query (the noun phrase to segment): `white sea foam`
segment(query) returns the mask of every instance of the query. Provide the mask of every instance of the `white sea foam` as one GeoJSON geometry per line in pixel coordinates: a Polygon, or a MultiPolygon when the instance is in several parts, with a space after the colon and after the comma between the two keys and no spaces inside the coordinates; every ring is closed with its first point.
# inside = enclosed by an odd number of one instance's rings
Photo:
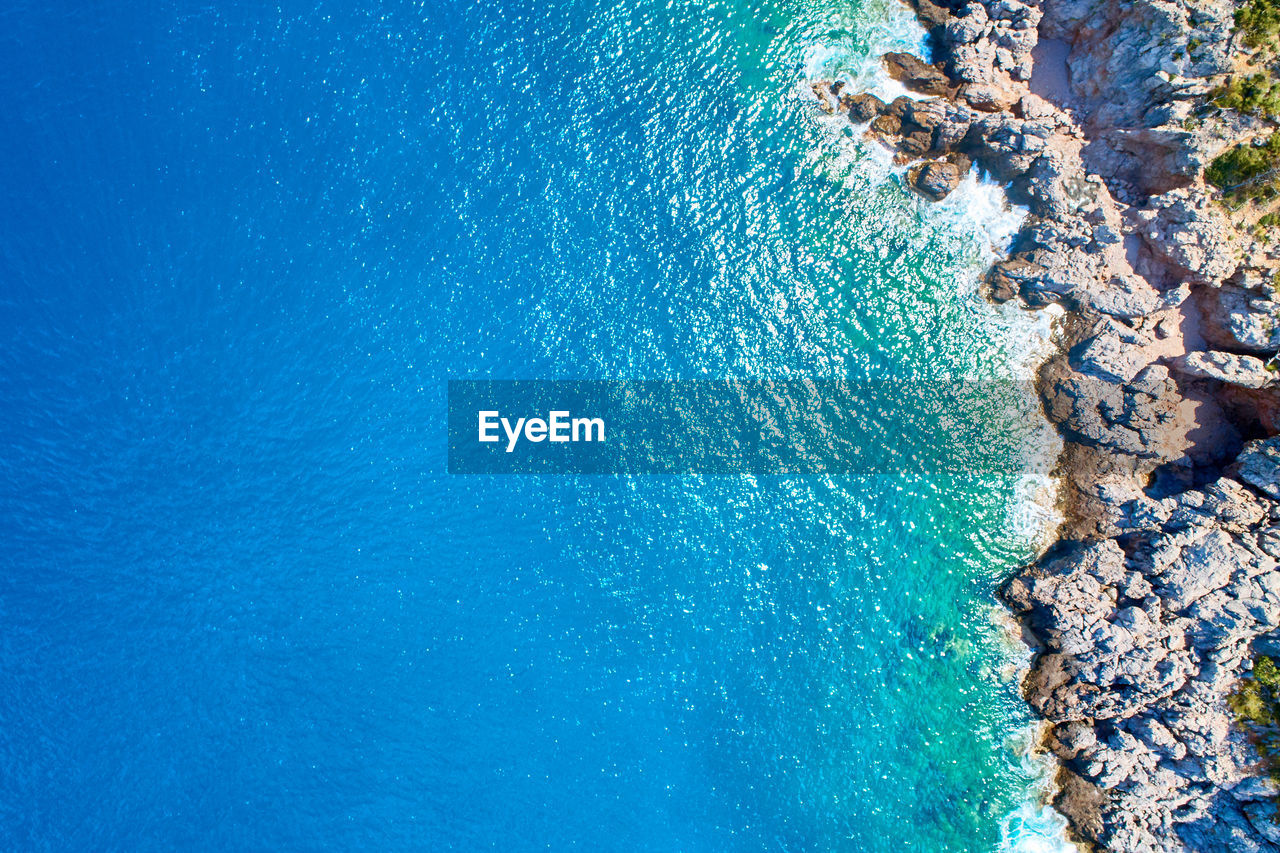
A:
{"type": "MultiPolygon", "coordinates": [[[[963,295],[975,297],[986,268],[1007,254],[1029,211],[1009,202],[1005,187],[979,172],[975,166],[948,197],[939,203],[918,202],[927,228],[949,232],[976,245],[978,251],[968,275],[956,276],[955,285],[963,295]]],[[[1010,740],[1027,782],[1024,801],[1002,822],[1002,853],[1074,853],[1078,849],[1066,839],[1067,820],[1048,803],[1057,766],[1053,756],[1036,750],[1038,725],[1030,724],[1010,740]]],[[[1007,515],[1008,533],[1030,556],[1048,546],[1061,519],[1057,509],[1058,481],[1051,475],[1062,449],[1062,439],[1043,416],[1026,439],[1022,468],[1007,515]]],[[[886,75],[876,57],[888,50],[911,50],[923,56],[924,34],[917,21],[894,21],[891,13],[884,31],[892,36],[873,38],[872,58],[841,55],[838,45],[816,45],[806,56],[807,79],[841,77],[857,90],[869,90],[886,100],[903,93],[900,85],[886,75]]],[[[1063,312],[1056,305],[1039,311],[1023,311],[1014,301],[998,306],[984,301],[982,309],[994,315],[993,323],[981,325],[997,338],[991,345],[1007,355],[997,371],[1007,379],[1032,381],[1040,364],[1053,353],[1053,325],[1063,312]]],[[[865,192],[892,179],[902,183],[907,167],[893,163],[892,154],[882,146],[849,139],[845,118],[837,116],[820,118],[828,150],[814,153],[814,164],[823,161],[853,192],[865,192]]],[[[1031,653],[1012,630],[1005,633],[1009,639],[1008,674],[1025,672],[1031,653]]],[[[1008,612],[1000,611],[1000,618],[1009,621],[1008,612]]]]}
{"type": "Polygon", "coordinates": [[[1002,841],[999,849],[1005,853],[1078,853],[1078,848],[1066,838],[1067,822],[1063,816],[1049,805],[1036,805],[1025,803],[1007,818],[1001,828],[1002,841]]]}
{"type": "Polygon", "coordinates": [[[845,61],[848,54],[847,46],[834,44],[813,46],[804,57],[804,79],[808,81],[823,79],[844,80],[853,91],[870,92],[888,103],[901,95],[920,100],[921,96],[907,89],[898,81],[889,76],[878,61],[849,63],[845,61]]]}
{"type": "Polygon", "coordinates": [[[915,98],[921,97],[909,91],[886,73],[879,58],[886,52],[904,51],[923,56],[927,54],[927,33],[913,13],[905,5],[894,0],[874,0],[859,10],[856,21],[852,19],[833,22],[835,31],[859,33],[859,40],[848,37],[810,45],[802,57],[803,76],[806,80],[839,79],[846,81],[854,91],[868,91],[887,101],[903,95],[915,98]]]}
{"type": "Polygon", "coordinates": [[[980,174],[976,168],[972,168],[953,192],[940,202],[928,206],[928,217],[952,231],[965,232],[979,240],[984,250],[983,267],[1006,254],[1028,213],[1025,207],[1010,204],[1003,186],[980,174]]]}
{"type": "MultiPolygon", "coordinates": [[[[1004,187],[972,168],[959,185],[944,201],[927,205],[925,215],[930,226],[968,237],[978,245],[981,257],[972,268],[973,275],[957,279],[957,286],[971,292],[977,290],[986,269],[1005,255],[1029,213],[1026,208],[1009,203],[1004,187]]],[[[1043,416],[1026,439],[1021,459],[1022,473],[1015,487],[1013,502],[1007,519],[1013,538],[1036,553],[1048,545],[1062,517],[1057,510],[1058,481],[1051,475],[1063,446],[1059,434],[1043,416]]],[[[1039,311],[1026,311],[1012,301],[999,306],[984,301],[983,306],[998,318],[991,328],[1001,340],[993,342],[1007,355],[998,372],[1009,379],[1032,382],[1040,365],[1054,352],[1053,329],[1055,320],[1064,313],[1055,304],[1039,311]]]]}
{"type": "Polygon", "coordinates": [[[1008,525],[1015,539],[1026,544],[1030,552],[1040,553],[1051,544],[1056,529],[1063,519],[1058,509],[1059,482],[1051,473],[1063,446],[1060,437],[1046,421],[1044,430],[1038,431],[1035,439],[1039,445],[1031,449],[1034,457],[1015,484],[1013,502],[1008,517],[1008,525]]]}
{"type": "MultiPolygon", "coordinates": [[[[1010,743],[1029,782],[1024,802],[1003,822],[1001,849],[1005,853],[1076,853],[1077,847],[1066,838],[1067,820],[1049,803],[1058,764],[1052,755],[1036,749],[1040,725],[1033,723],[1018,732],[1010,743]]],[[[1046,417],[1041,417],[1025,444],[1020,474],[1006,520],[1013,539],[1024,544],[1029,554],[1038,553],[1048,546],[1062,518],[1057,508],[1059,481],[1052,475],[1064,443],[1046,417]]],[[[1005,188],[973,170],[947,199],[930,207],[928,216],[940,227],[967,233],[981,243],[983,258],[977,266],[980,272],[1005,255],[1027,216],[1026,209],[1008,203],[1005,188]]],[[[1025,311],[1012,302],[988,306],[1000,319],[998,326],[1007,343],[1010,356],[1005,367],[1010,378],[1031,381],[1041,363],[1053,353],[1053,324],[1064,312],[1056,304],[1037,311],[1025,311]]],[[[1030,663],[1030,650],[1011,631],[1010,668],[1021,674],[1030,663]]]]}
{"type": "MultiPolygon", "coordinates": [[[[1036,749],[1040,726],[1033,722],[1016,734],[1011,745],[1029,782],[1023,802],[1001,823],[1001,853],[1078,853],[1078,848],[1067,839],[1067,819],[1050,804],[1057,767],[1055,757],[1036,749]]],[[[1015,485],[1006,523],[1012,539],[1023,544],[1028,554],[1039,553],[1050,544],[1062,518],[1058,508],[1059,481],[1052,474],[1063,448],[1062,438],[1043,415],[1025,442],[1021,473],[1015,485]]],[[[1033,312],[1024,311],[1010,302],[990,309],[999,314],[1005,334],[1014,342],[1007,368],[1012,379],[1032,380],[1039,365],[1053,352],[1052,324],[1063,312],[1056,306],[1033,312]]],[[[989,181],[958,197],[956,211],[984,236],[993,256],[984,259],[984,267],[1003,255],[1025,216],[997,203],[1004,196],[1003,189],[995,193],[989,181]]],[[[1009,662],[1019,681],[1030,662],[1031,650],[1011,631],[1009,662]]]]}
{"type": "Polygon", "coordinates": [[[1034,796],[1007,816],[1001,826],[1000,853],[1078,853],[1078,847],[1067,839],[1067,820],[1047,802],[1052,792],[1057,763],[1049,753],[1035,749],[1041,734],[1041,724],[1029,723],[1014,734],[1009,743],[1010,748],[1018,758],[1024,774],[1035,781],[1030,793],[1034,796]]]}

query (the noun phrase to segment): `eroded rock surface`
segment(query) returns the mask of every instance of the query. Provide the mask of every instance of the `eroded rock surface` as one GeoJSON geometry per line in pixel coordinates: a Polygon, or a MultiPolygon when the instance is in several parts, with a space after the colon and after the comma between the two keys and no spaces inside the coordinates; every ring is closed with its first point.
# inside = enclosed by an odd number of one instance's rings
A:
{"type": "MultiPolygon", "coordinates": [[[[1269,850],[1274,843],[1274,790],[1254,775],[1257,758],[1222,699],[1250,665],[1252,640],[1280,628],[1280,505],[1234,478],[1223,477],[1204,487],[1158,501],[1140,496],[1146,504],[1119,538],[1066,543],[1007,583],[1003,594],[1044,648],[1027,682],[1028,700],[1055,728],[1049,744],[1074,782],[1059,795],[1059,807],[1074,817],[1088,814],[1084,834],[1114,850],[1269,850]]],[[[1261,477],[1276,486],[1276,459],[1268,459],[1261,477]]],[[[1280,458],[1280,446],[1270,439],[1265,450],[1280,458]]]]}

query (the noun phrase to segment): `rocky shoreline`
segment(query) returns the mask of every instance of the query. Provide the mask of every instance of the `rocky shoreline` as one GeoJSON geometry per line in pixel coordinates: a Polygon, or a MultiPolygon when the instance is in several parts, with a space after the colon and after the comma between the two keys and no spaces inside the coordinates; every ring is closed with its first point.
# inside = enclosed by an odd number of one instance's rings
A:
{"type": "Polygon", "coordinates": [[[949,194],[974,164],[1008,185],[1010,198],[1031,212],[1010,253],[988,275],[989,296],[1033,309],[1057,303],[1067,310],[1058,328],[1059,352],[1043,364],[1037,381],[1047,415],[1067,441],[1060,467],[1065,519],[1056,545],[1001,590],[1036,654],[1023,686],[1029,704],[1047,721],[1045,744],[1061,762],[1055,802],[1082,843],[1117,851],[1280,851],[1276,792],[1226,700],[1259,653],[1280,646],[1280,441],[1280,381],[1272,363],[1280,346],[1280,240],[1268,244],[1266,230],[1231,215],[1204,179],[1205,168],[1229,147],[1271,134],[1275,124],[1211,105],[1213,93],[1250,53],[1235,30],[1234,6],[1222,0],[1136,0],[1126,3],[1061,0],[956,0],[953,7],[911,0],[931,38],[936,64],[903,53],[884,56],[887,72],[919,96],[886,102],[833,80],[812,84],[821,110],[844,115],[894,152],[912,188],[934,201],[949,194]]]}

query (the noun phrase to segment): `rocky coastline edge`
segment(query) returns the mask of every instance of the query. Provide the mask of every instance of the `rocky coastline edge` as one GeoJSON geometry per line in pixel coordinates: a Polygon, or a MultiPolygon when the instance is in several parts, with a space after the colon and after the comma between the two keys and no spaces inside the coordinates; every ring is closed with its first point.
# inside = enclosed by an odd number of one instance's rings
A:
{"type": "Polygon", "coordinates": [[[1028,207],[1029,215],[1011,250],[986,276],[988,296],[1033,310],[1057,303],[1066,310],[1056,329],[1057,352],[1043,363],[1036,381],[1046,415],[1065,439],[1059,466],[1064,520],[1055,545],[1003,585],[1000,596],[1017,616],[1034,655],[1022,686],[1026,699],[1045,722],[1043,744],[1059,761],[1054,802],[1083,846],[1119,851],[1280,851],[1276,793],[1253,733],[1240,724],[1228,701],[1259,655],[1280,648],[1280,281],[1275,202],[1229,208],[1204,173],[1222,153],[1276,133],[1274,119],[1221,106],[1223,85],[1258,64],[1258,50],[1241,37],[1230,0],[950,0],[906,0],[929,32],[935,63],[897,52],[882,58],[888,73],[916,95],[887,103],[840,80],[812,82],[819,110],[841,115],[892,151],[912,189],[935,201],[950,193],[974,164],[1008,186],[1010,200],[1028,207]]]}

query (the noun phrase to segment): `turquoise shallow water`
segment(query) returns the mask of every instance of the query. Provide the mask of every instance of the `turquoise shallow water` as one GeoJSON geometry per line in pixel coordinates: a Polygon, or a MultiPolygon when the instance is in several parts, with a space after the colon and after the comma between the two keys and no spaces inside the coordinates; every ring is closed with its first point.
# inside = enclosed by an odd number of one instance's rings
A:
{"type": "MultiPolygon", "coordinates": [[[[453,1],[383,5],[337,0],[316,6],[163,3],[129,12],[103,5],[19,4],[3,12],[0,98],[10,129],[0,136],[0,327],[8,344],[0,350],[0,614],[0,845],[8,849],[269,849],[314,847],[679,850],[994,850],[1053,834],[1052,818],[1027,807],[1034,775],[1013,746],[1029,719],[1007,671],[1015,654],[994,620],[994,587],[1031,549],[1028,480],[992,469],[957,478],[922,468],[847,478],[457,477],[444,473],[444,389],[447,378],[902,377],[1007,376],[1024,363],[1036,330],[984,304],[973,286],[984,260],[1016,221],[991,187],[973,183],[945,204],[925,208],[847,128],[819,119],[799,94],[808,75],[841,73],[875,82],[874,53],[921,43],[908,12],[891,4],[453,1]]],[[[994,456],[1019,457],[1039,424],[993,397],[994,456]]],[[[940,444],[951,438],[942,417],[900,425],[940,444]]]]}

